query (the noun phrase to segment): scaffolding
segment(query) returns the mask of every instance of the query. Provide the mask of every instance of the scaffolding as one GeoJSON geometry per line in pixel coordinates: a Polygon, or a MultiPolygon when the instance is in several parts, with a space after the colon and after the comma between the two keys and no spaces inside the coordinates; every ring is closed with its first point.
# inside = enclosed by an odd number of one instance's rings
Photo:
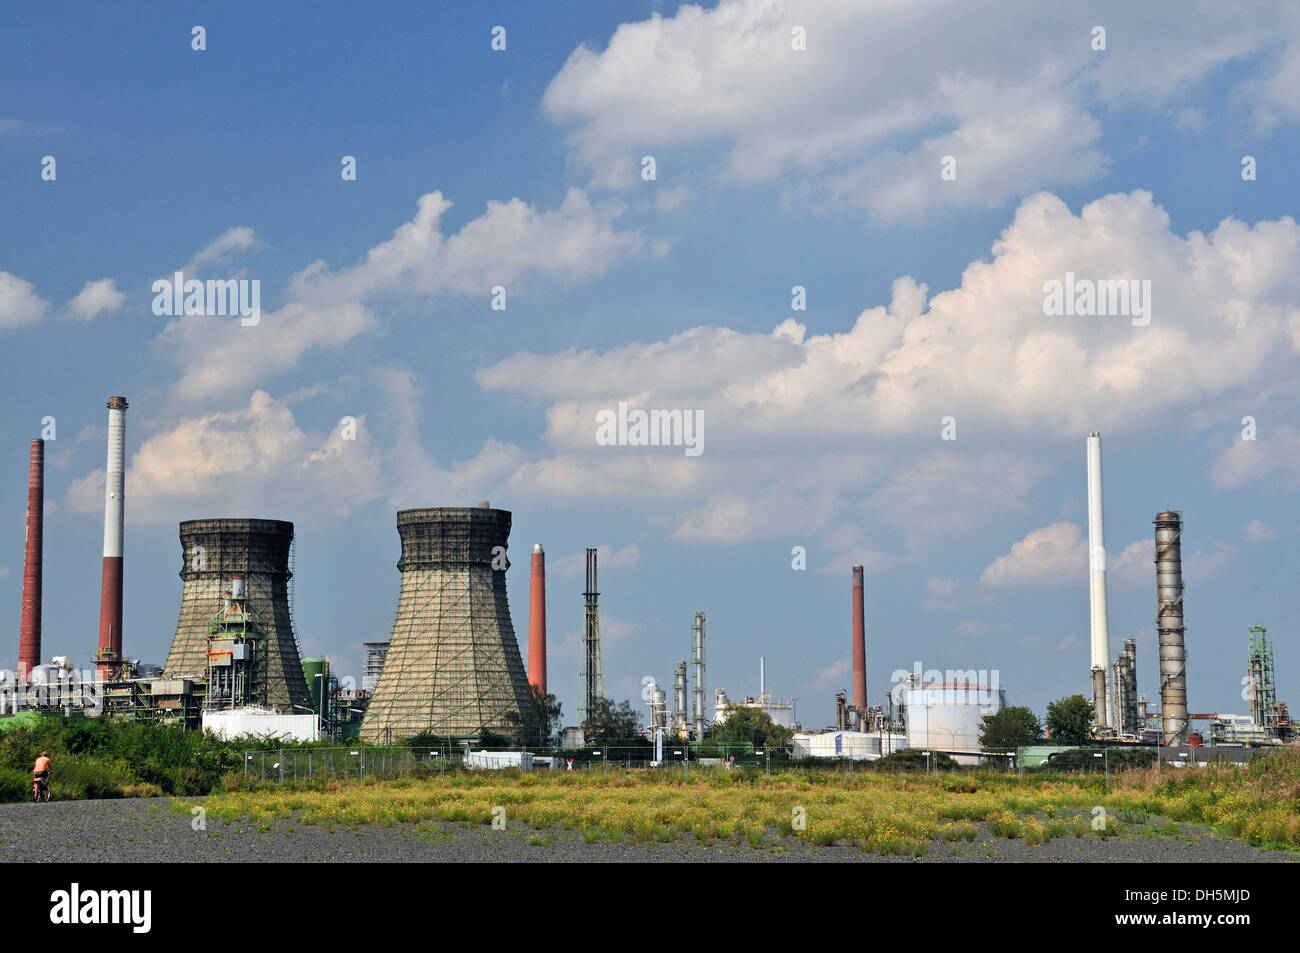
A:
{"type": "Polygon", "coordinates": [[[509,563],[505,556],[512,514],[482,506],[403,510],[396,515],[401,545],[401,587],[391,639],[359,733],[366,740],[387,744],[420,733],[473,737],[484,732],[505,733],[511,729],[507,714],[522,710],[531,697],[509,613],[505,576],[509,563]]]}
{"type": "Polygon", "coordinates": [[[260,519],[206,519],[180,523],[182,598],[177,627],[164,669],[165,678],[204,678],[209,671],[208,644],[213,622],[213,607],[223,605],[229,580],[239,575],[244,581],[247,609],[257,620],[263,646],[261,671],[265,704],[286,712],[310,707],[310,695],[302,671],[299,650],[292,622],[289,589],[292,573],[290,565],[294,530],[291,522],[260,519]]]}
{"type": "Polygon", "coordinates": [[[600,646],[597,571],[597,548],[586,548],[586,587],[584,591],[584,625],[583,648],[580,675],[579,723],[586,727],[595,707],[604,696],[603,685],[603,675],[600,646]]]}
{"type": "Polygon", "coordinates": [[[265,638],[257,624],[255,615],[246,598],[243,578],[237,577],[232,580],[221,608],[213,618],[208,639],[208,683],[205,710],[235,709],[251,706],[267,707],[267,689],[264,674],[265,638]]]}
{"type": "Polygon", "coordinates": [[[170,679],[155,678],[122,680],[100,683],[104,715],[109,717],[128,719],[155,724],[179,724],[187,728],[197,728],[200,724],[206,686],[205,681],[186,678],[170,679]]]}

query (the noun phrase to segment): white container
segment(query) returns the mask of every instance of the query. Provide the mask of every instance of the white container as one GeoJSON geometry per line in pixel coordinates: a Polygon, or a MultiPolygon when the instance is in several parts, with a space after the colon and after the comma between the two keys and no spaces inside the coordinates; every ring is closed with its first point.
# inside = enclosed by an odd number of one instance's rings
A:
{"type": "Polygon", "coordinates": [[[317,715],[286,715],[258,709],[235,709],[216,711],[203,711],[202,716],[202,728],[224,740],[239,738],[248,738],[260,741],[288,741],[303,742],[320,740],[319,721],[317,715]]]}

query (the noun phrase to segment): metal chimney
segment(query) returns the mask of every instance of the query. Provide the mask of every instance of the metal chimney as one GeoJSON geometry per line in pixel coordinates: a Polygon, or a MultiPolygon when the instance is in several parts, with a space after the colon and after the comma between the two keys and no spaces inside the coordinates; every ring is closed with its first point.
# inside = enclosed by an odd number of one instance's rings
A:
{"type": "Polygon", "coordinates": [[[104,541],[98,650],[96,658],[99,679],[104,680],[119,677],[122,658],[123,531],[124,495],[125,416],[128,404],[124,396],[109,397],[107,404],[109,412],[106,481],[104,541]]]}
{"type": "Polygon", "coordinates": [[[1109,652],[1108,620],[1106,586],[1106,555],[1103,525],[1103,504],[1101,442],[1100,434],[1094,432],[1088,436],[1086,443],[1087,459],[1088,521],[1090,576],[1091,642],[1091,666],[1096,726],[1103,729],[1107,727],[1109,706],[1107,697],[1106,674],[1109,652]]]}
{"type": "Polygon", "coordinates": [[[1181,512],[1165,511],[1155,517],[1155,559],[1157,574],[1157,627],[1159,646],[1161,695],[1162,744],[1168,747],[1187,745],[1188,720],[1185,666],[1186,658],[1183,612],[1183,587],[1181,571],[1181,512]]]}
{"type": "Polygon", "coordinates": [[[865,714],[867,705],[864,622],[864,566],[858,565],[852,568],[852,703],[859,713],[865,714]]]}
{"type": "Polygon", "coordinates": [[[705,720],[705,612],[697,611],[694,616],[693,633],[694,682],[693,693],[693,717],[697,740],[702,739],[705,720]]]}
{"type": "Polygon", "coordinates": [[[545,588],[545,566],[543,546],[539,543],[533,546],[531,558],[529,636],[529,659],[528,674],[530,684],[538,688],[545,695],[547,691],[546,601],[545,588]]]}
{"type": "Polygon", "coordinates": [[[39,665],[41,660],[43,535],[44,440],[32,439],[30,449],[29,479],[24,568],[21,613],[18,669],[20,680],[26,680],[32,668],[39,665]]]}

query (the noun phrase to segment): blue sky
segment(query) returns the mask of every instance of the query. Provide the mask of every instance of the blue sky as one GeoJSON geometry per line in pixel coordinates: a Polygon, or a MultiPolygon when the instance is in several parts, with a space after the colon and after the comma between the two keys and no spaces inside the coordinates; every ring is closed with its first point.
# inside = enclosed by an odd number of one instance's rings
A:
{"type": "Polygon", "coordinates": [[[309,14],[250,5],[140,4],[125,12],[71,5],[5,12],[0,41],[0,328],[4,365],[0,446],[0,663],[15,664],[20,599],[27,443],[53,415],[58,437],[47,449],[45,652],[86,660],[96,644],[106,396],[129,396],[124,648],[130,656],[161,663],[176,623],[179,519],[222,515],[285,518],[298,525],[296,619],[303,649],[357,672],[360,642],[387,638],[398,594],[396,508],[491,502],[513,511],[511,607],[526,656],[528,548],[540,540],[548,552],[552,687],[575,712],[584,546],[601,545],[606,687],[636,702],[644,674],[669,682],[698,608],[710,617],[709,689],[754,693],[762,654],[774,692],[796,697],[805,723],[828,721],[835,689],[848,687],[849,567],[867,564],[869,696],[878,703],[895,668],[996,668],[1012,702],[1034,706],[1087,687],[1088,641],[1084,436],[1104,432],[1112,649],[1136,633],[1140,690],[1157,698],[1151,519],[1162,508],[1184,510],[1189,704],[1194,711],[1241,711],[1247,626],[1264,623],[1276,641],[1279,698],[1298,699],[1294,620],[1300,466],[1300,266],[1294,157],[1300,153],[1300,20],[1285,4],[1195,5],[1179,16],[1112,3],[1053,13],[1011,2],[994,17],[959,3],[736,2],[696,7],[646,3],[314,5],[309,14]],[[260,280],[263,322],[153,315],[151,282],[191,263],[202,277],[260,280]],[[594,413],[618,403],[704,411],[706,452],[595,445],[594,413]],[[1042,315],[1042,283],[1065,274],[1152,280],[1153,321],[1042,315]],[[362,421],[357,441],[339,439],[344,415],[362,421]],[[807,547],[808,571],[790,569],[794,545],[807,547]],[[340,179],[342,156],[356,156],[357,180],[340,179]],[[807,288],[807,310],[791,310],[792,286],[807,288]],[[945,415],[957,418],[957,440],[939,439],[945,415]],[[496,284],[508,289],[506,311],[488,304],[496,284]],[[642,156],[656,157],[656,180],[641,180],[642,156]],[[192,26],[205,27],[207,50],[191,50],[192,26]],[[956,180],[940,178],[942,156],[955,156],[956,180]],[[1246,415],[1257,418],[1257,440],[1240,439],[1246,415]],[[495,25],[506,27],[506,50],[490,49],[495,25]]]}

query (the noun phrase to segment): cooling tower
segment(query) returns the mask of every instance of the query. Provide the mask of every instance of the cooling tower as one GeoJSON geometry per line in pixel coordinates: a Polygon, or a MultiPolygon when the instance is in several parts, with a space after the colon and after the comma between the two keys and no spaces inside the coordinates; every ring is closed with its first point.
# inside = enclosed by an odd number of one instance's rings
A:
{"type": "Polygon", "coordinates": [[[287,714],[296,714],[293,705],[315,710],[305,678],[291,620],[288,585],[291,574],[289,563],[294,531],[292,522],[246,518],[193,520],[180,523],[183,589],[178,625],[164,669],[164,677],[206,675],[208,666],[207,643],[214,617],[222,605],[223,594],[233,576],[243,576],[248,604],[266,639],[266,702],[287,714]]]}
{"type": "Polygon", "coordinates": [[[485,730],[508,733],[507,712],[520,710],[530,700],[530,690],[510,617],[506,587],[506,553],[512,513],[484,506],[402,510],[396,516],[401,545],[401,589],[387,657],[361,727],[361,738],[391,744],[421,732],[455,735],[476,735],[485,730]]]}

